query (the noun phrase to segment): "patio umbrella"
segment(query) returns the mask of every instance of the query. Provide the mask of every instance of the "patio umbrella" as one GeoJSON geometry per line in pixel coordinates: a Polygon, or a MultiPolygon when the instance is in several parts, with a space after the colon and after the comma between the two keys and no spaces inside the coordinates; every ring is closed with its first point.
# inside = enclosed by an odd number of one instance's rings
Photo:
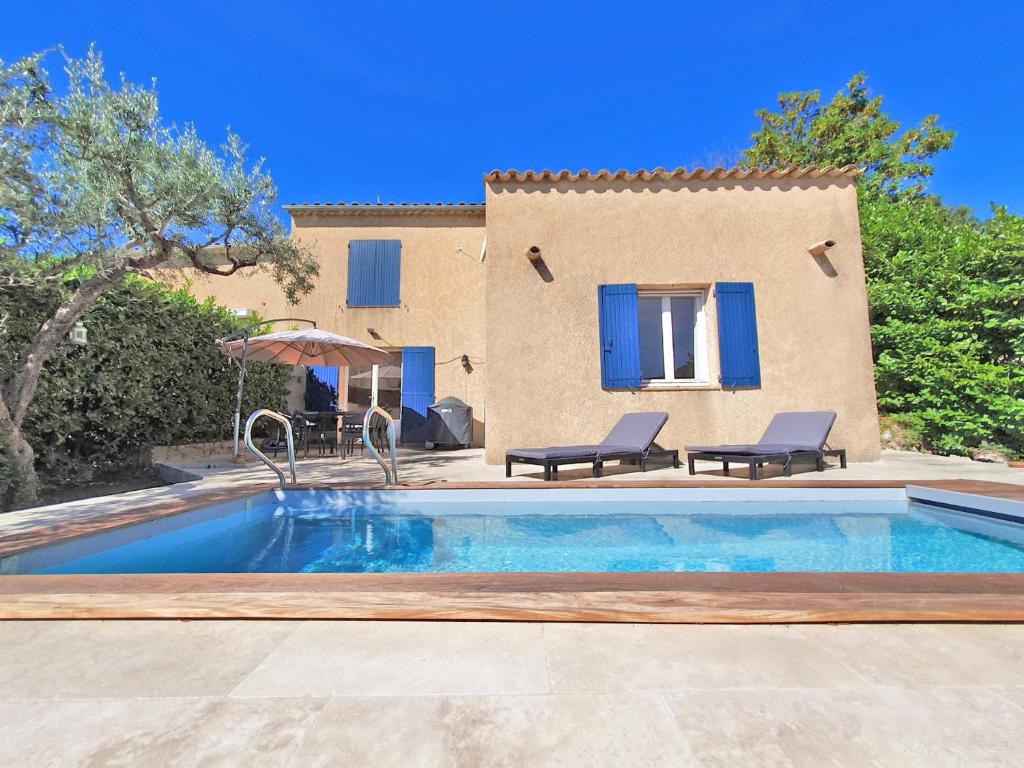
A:
{"type": "MultiPolygon", "coordinates": [[[[258,336],[249,336],[250,327],[237,334],[238,338],[228,337],[217,341],[223,352],[237,361],[240,369],[234,421],[233,455],[237,459],[239,452],[240,413],[246,362],[250,360],[262,362],[298,366],[316,365],[345,367],[355,365],[371,365],[391,362],[392,358],[390,353],[354,339],[320,330],[315,328],[274,332],[258,336]]],[[[261,327],[267,323],[260,323],[253,327],[261,327]]]]}

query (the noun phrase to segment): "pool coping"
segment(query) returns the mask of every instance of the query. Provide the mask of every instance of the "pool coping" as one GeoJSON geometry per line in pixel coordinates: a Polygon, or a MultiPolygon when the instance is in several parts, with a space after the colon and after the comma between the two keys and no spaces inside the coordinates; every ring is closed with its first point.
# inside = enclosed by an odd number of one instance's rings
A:
{"type": "MultiPolygon", "coordinates": [[[[922,622],[1024,622],[1024,574],[987,573],[505,573],[444,574],[281,574],[10,575],[0,577],[0,619],[339,619],[719,623],[922,622]]],[[[407,484],[395,487],[400,490],[448,489],[667,488],[692,489],[761,488],[919,488],[1024,502],[1024,487],[984,481],[949,481],[717,482],[528,482],[407,484]]],[[[250,483],[121,513],[0,536],[0,556],[234,500],[273,490],[271,483],[250,483]]],[[[300,484],[295,490],[388,490],[380,484],[300,484]]]]}

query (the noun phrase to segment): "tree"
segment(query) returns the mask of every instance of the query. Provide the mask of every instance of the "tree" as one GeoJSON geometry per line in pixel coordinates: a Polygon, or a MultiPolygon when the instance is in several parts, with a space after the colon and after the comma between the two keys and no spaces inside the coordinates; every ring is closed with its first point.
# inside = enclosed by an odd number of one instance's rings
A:
{"type": "Polygon", "coordinates": [[[798,165],[864,165],[869,185],[890,193],[908,188],[916,192],[923,190],[923,181],[932,175],[934,169],[927,161],[940,152],[951,148],[955,132],[939,128],[937,115],[928,115],[916,127],[897,135],[901,125],[882,111],[882,96],[871,96],[866,84],[866,75],[859,73],[850,78],[845,91],[839,91],[829,103],[822,105],[820,91],[782,93],[777,96],[779,112],[762,109],[755,111],[762,125],[752,136],[753,145],[743,153],[745,163],[755,167],[798,165]]]}
{"type": "Polygon", "coordinates": [[[994,205],[992,218],[980,223],[965,210],[951,208],[926,191],[926,182],[934,170],[928,160],[952,146],[953,132],[941,128],[935,115],[924,118],[917,127],[899,134],[900,126],[882,110],[882,97],[869,94],[864,75],[858,74],[828,104],[821,104],[819,91],[785,93],[777,97],[780,111],[758,110],[761,125],[744,156],[750,165],[862,165],[866,172],[860,184],[859,205],[871,317],[875,377],[880,409],[920,438],[923,445],[941,453],[967,453],[984,443],[1020,454],[1024,448],[1024,219],[994,205]]]}
{"type": "Polygon", "coordinates": [[[161,121],[155,86],[141,87],[121,78],[116,87],[107,82],[101,56],[91,50],[83,60],[62,55],[68,84],[63,95],[53,90],[40,53],[0,68],[0,279],[9,285],[33,286],[41,281],[56,281],[67,287],[67,295],[21,351],[16,365],[0,384],[0,453],[12,478],[7,504],[31,504],[38,489],[32,449],[20,431],[45,363],[86,310],[125,276],[182,262],[211,275],[226,276],[251,268],[269,269],[292,302],[310,290],[318,268],[312,254],[289,239],[275,213],[276,191],[260,160],[248,167],[242,142],[231,131],[218,153],[205,146],[190,124],[180,130],[161,121]]]}

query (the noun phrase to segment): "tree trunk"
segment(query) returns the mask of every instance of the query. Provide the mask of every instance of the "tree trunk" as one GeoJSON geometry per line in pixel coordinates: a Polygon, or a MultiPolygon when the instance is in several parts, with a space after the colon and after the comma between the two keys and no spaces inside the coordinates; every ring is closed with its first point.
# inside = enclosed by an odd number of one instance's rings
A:
{"type": "Polygon", "coordinates": [[[0,510],[5,511],[32,506],[36,503],[38,496],[38,479],[34,464],[35,455],[31,445],[26,441],[18,427],[8,420],[0,423],[0,456],[3,456],[3,467],[0,471],[0,510]]]}
{"type": "Polygon", "coordinates": [[[0,454],[4,459],[4,466],[0,466],[0,509],[32,506],[38,497],[39,483],[34,466],[34,451],[24,437],[21,428],[30,405],[35,395],[44,363],[88,308],[121,278],[127,269],[124,265],[119,265],[105,274],[96,276],[86,281],[65,301],[59,306],[52,317],[43,324],[34,338],[24,350],[15,366],[14,373],[0,394],[0,454]]]}

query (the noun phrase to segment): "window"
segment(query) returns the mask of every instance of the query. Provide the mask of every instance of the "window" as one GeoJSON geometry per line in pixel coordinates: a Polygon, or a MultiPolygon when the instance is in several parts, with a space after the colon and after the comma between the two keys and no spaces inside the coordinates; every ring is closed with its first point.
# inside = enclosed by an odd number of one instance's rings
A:
{"type": "Polygon", "coordinates": [[[371,405],[378,405],[386,410],[397,420],[401,415],[401,398],[402,360],[400,352],[394,352],[390,363],[373,366],[352,366],[348,369],[347,386],[348,399],[344,411],[364,413],[371,405]]]}
{"type": "Polygon", "coordinates": [[[704,291],[681,291],[677,292],[654,293],[642,292],[637,295],[637,312],[640,360],[640,377],[642,385],[653,387],[683,384],[706,384],[708,380],[707,367],[707,350],[704,311],[704,291]]]}
{"type": "Polygon", "coordinates": [[[338,404],[338,395],[339,371],[337,367],[312,365],[307,367],[304,406],[307,411],[315,411],[319,412],[336,411],[338,404]]]}

